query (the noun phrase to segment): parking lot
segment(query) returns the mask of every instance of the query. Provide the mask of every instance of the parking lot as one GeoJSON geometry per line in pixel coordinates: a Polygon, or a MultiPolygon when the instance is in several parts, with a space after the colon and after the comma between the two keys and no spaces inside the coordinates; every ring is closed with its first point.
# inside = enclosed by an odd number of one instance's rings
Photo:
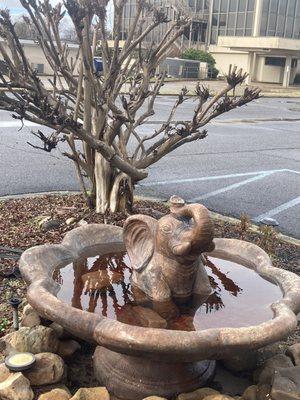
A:
{"type": "MultiPolygon", "coordinates": [[[[300,112],[300,99],[259,99],[248,106],[226,114],[208,126],[208,137],[203,140],[187,144],[168,155],[149,168],[149,177],[136,186],[136,194],[167,200],[173,194],[177,194],[189,201],[201,202],[214,211],[228,215],[238,217],[242,214],[246,214],[255,221],[268,217],[276,219],[282,232],[300,238],[300,167],[300,138],[299,134],[300,112]]],[[[18,132],[17,121],[12,121],[8,113],[0,112],[0,196],[4,195],[61,190],[79,190],[72,163],[61,155],[63,147],[50,154],[29,147],[27,141],[33,141],[29,126],[18,132]]],[[[158,111],[151,122],[142,128],[146,131],[157,129],[157,121],[162,120],[173,103],[174,97],[160,97],[156,106],[158,111]]],[[[178,118],[190,118],[194,104],[191,100],[184,103],[184,107],[179,113],[178,118]]]]}

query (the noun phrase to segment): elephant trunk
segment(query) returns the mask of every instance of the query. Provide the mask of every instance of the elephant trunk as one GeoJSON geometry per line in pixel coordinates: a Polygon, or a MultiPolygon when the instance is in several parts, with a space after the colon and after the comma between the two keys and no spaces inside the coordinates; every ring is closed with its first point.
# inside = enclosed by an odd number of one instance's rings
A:
{"type": "Polygon", "coordinates": [[[214,248],[213,240],[214,236],[214,230],[213,223],[210,217],[208,209],[204,206],[200,204],[194,204],[186,205],[178,200],[177,196],[173,196],[174,200],[171,207],[171,212],[178,217],[189,218],[189,226],[183,233],[180,238],[180,244],[178,243],[173,249],[174,254],[182,256],[188,254],[199,254],[203,252],[211,252],[214,248]]]}
{"type": "Polygon", "coordinates": [[[214,237],[214,230],[213,223],[209,214],[208,209],[204,206],[199,204],[187,205],[188,212],[193,219],[194,225],[191,231],[191,250],[199,251],[204,252],[209,252],[214,249],[214,245],[213,241],[214,237]]]}

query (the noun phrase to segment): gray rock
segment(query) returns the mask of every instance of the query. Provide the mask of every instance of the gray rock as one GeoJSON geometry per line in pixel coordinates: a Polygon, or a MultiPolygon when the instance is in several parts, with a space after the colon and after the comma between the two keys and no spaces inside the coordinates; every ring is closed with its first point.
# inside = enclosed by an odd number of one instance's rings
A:
{"type": "Polygon", "coordinates": [[[229,359],[222,360],[223,365],[229,370],[234,372],[251,371],[255,370],[257,368],[258,360],[258,355],[256,351],[251,351],[253,352],[243,353],[242,355],[238,355],[229,359]]]}
{"type": "Polygon", "coordinates": [[[58,219],[52,219],[45,221],[41,223],[40,224],[40,228],[43,232],[47,232],[51,230],[55,230],[59,228],[62,225],[62,221],[58,219]]]}
{"type": "Polygon", "coordinates": [[[286,352],[286,355],[291,358],[295,366],[300,366],[300,343],[296,343],[288,348],[286,352]]]}
{"type": "Polygon", "coordinates": [[[262,384],[271,384],[275,371],[279,369],[280,368],[286,368],[294,366],[290,358],[283,354],[277,354],[265,362],[264,366],[254,372],[254,381],[259,383],[262,384]]]}
{"type": "Polygon", "coordinates": [[[280,368],[276,370],[274,374],[272,386],[271,395],[272,400],[300,400],[300,366],[295,367],[287,368],[280,368]]]}

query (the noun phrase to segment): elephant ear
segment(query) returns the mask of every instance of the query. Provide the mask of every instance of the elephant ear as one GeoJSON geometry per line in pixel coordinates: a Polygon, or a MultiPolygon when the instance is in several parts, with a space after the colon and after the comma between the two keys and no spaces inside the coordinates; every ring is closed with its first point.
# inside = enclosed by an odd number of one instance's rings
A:
{"type": "Polygon", "coordinates": [[[123,235],[124,241],[133,269],[140,272],[147,266],[154,252],[155,240],[157,228],[157,221],[153,218],[149,216],[141,215],[135,215],[128,218],[124,224],[124,228],[123,235]]]}

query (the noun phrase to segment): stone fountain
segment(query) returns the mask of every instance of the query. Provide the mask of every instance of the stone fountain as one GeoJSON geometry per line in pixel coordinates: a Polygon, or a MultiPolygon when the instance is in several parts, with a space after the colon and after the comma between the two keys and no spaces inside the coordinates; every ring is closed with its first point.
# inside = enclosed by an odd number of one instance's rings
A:
{"type": "Polygon", "coordinates": [[[170,397],[178,393],[191,391],[206,384],[214,375],[216,360],[232,358],[236,355],[255,350],[282,339],[291,333],[297,326],[296,314],[300,311],[300,278],[293,273],[273,267],[269,256],[256,245],[241,240],[214,238],[212,221],[206,208],[198,204],[187,205],[181,198],[172,195],[170,213],[157,220],[145,215],[133,215],[128,218],[123,229],[115,226],[96,224],[79,227],[68,233],[61,244],[34,247],[23,253],[20,263],[21,272],[28,285],[27,297],[30,304],[46,319],[57,322],[74,335],[97,345],[94,357],[94,368],[97,378],[117,397],[127,399],[141,399],[150,395],[170,397]]]}

